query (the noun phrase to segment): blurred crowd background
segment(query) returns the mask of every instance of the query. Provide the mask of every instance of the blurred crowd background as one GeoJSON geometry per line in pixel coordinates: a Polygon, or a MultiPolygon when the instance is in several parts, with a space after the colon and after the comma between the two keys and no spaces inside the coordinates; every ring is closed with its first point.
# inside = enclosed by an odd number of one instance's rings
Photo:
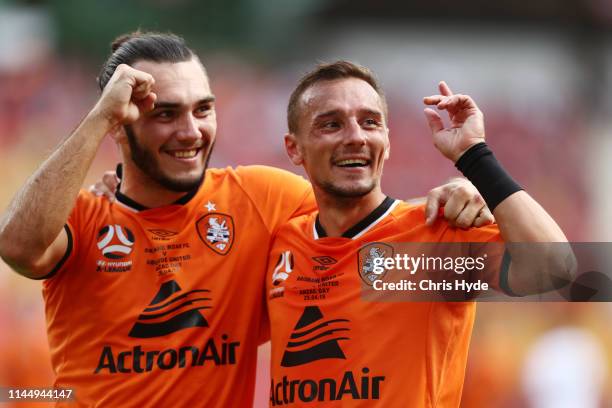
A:
{"type": "MultiPolygon", "coordinates": [[[[207,67],[217,102],[219,126],[218,139],[211,163],[212,167],[259,163],[293,170],[283,150],[286,102],[296,80],[317,62],[350,59],[372,68],[382,83],[390,105],[391,157],[385,168],[384,191],[397,198],[419,197],[458,172],[433,148],[422,112],[422,97],[436,92],[437,81],[445,79],[455,91],[472,95],[485,114],[488,142],[509,171],[555,218],[572,241],[612,241],[612,137],[612,2],[605,0],[541,0],[529,2],[475,0],[411,2],[388,0],[209,0],[16,1],[0,0],[0,212],[4,210],[13,194],[61,139],[69,134],[98,97],[95,79],[113,38],[133,29],[172,31],[185,36],[207,67]]],[[[462,407],[612,407],[612,305],[605,303],[540,304],[532,303],[481,303],[472,341],[462,407]]],[[[0,261],[0,386],[48,386],[52,384],[40,283],[19,277],[0,261]]],[[[114,144],[106,140],[87,179],[90,184],[117,163],[118,155],[114,144]]],[[[268,388],[264,362],[258,390],[263,406],[268,388]]]]}

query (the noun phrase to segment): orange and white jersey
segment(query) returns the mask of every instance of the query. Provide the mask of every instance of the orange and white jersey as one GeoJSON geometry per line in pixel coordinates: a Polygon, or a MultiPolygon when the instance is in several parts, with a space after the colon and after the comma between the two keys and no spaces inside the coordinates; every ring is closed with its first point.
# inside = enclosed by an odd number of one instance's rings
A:
{"type": "Polygon", "coordinates": [[[364,300],[362,296],[362,277],[359,270],[358,250],[370,242],[484,242],[501,240],[496,226],[467,230],[450,228],[445,220],[437,220],[431,228],[425,225],[424,208],[388,198],[367,217],[339,238],[326,237],[314,213],[291,220],[279,230],[274,240],[269,261],[266,281],[272,343],[272,357],[270,406],[397,407],[459,407],[469,343],[475,312],[475,303],[421,302],[376,302],[364,300]]]}
{"type": "Polygon", "coordinates": [[[68,222],[70,249],[63,262],[44,283],[43,291],[53,368],[57,376],[55,387],[72,388],[79,406],[149,407],[248,407],[253,403],[256,351],[264,325],[264,278],[271,236],[278,226],[294,216],[315,210],[310,185],[302,178],[281,170],[258,166],[207,170],[203,185],[174,204],[147,210],[119,193],[115,203],[81,192],[68,222]]]}

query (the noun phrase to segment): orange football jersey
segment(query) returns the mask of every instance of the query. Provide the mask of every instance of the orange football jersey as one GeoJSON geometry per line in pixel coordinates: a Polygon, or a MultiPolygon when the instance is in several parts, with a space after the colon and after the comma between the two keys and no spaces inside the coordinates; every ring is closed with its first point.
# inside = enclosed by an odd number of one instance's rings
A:
{"type": "Polygon", "coordinates": [[[274,240],[269,260],[266,282],[272,343],[272,354],[270,406],[412,407],[459,407],[469,344],[475,313],[475,303],[366,301],[362,296],[362,281],[357,254],[361,247],[372,242],[483,242],[500,240],[499,230],[494,226],[468,230],[453,229],[442,218],[429,227],[425,225],[424,208],[387,198],[375,211],[339,238],[325,237],[315,213],[295,218],[280,228],[274,240]]]}
{"type": "Polygon", "coordinates": [[[147,210],[119,193],[115,204],[87,193],[81,193],[68,221],[70,248],[65,260],[44,282],[43,290],[52,363],[56,376],[56,387],[73,388],[78,406],[137,407],[248,407],[252,404],[256,366],[256,352],[265,315],[264,282],[269,246],[273,232],[291,217],[313,211],[315,207],[310,185],[302,178],[281,170],[259,166],[207,170],[204,185],[172,205],[147,210]]]}

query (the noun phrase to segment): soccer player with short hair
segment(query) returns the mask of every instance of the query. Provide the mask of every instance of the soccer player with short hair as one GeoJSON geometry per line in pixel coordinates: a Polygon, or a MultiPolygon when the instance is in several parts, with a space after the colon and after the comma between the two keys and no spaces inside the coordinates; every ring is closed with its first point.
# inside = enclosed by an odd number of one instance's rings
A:
{"type": "Polygon", "coordinates": [[[315,210],[311,186],[302,178],[282,170],[261,166],[215,169],[206,169],[216,136],[215,99],[203,64],[180,37],[170,34],[136,33],[117,39],[99,77],[101,97],[72,134],[65,139],[18,192],[0,223],[0,256],[18,272],[33,279],[42,279],[52,364],[57,377],[54,386],[73,389],[77,406],[166,406],[249,407],[253,400],[257,345],[268,336],[264,316],[264,278],[271,236],[278,226],[292,218],[315,210]],[[78,190],[105,135],[110,135],[119,146],[123,165],[122,180],[114,202],[78,190]]]}
{"type": "MultiPolygon", "coordinates": [[[[441,153],[458,165],[480,190],[500,225],[468,230],[452,228],[439,220],[430,225],[423,223],[424,206],[405,203],[387,196],[381,190],[382,169],[390,151],[387,123],[387,108],[383,93],[369,70],[347,61],[321,65],[303,77],[291,95],[288,107],[288,133],[285,137],[286,150],[293,164],[303,166],[312,184],[319,211],[292,219],[279,229],[273,243],[267,274],[268,306],[272,339],[271,406],[459,407],[469,344],[475,313],[475,303],[367,301],[362,297],[363,273],[357,254],[367,243],[394,242],[483,242],[505,240],[509,242],[565,242],[566,238],[552,218],[506,174],[484,143],[483,115],[469,96],[453,94],[445,83],[440,83],[440,94],[425,98],[425,103],[449,113],[453,125],[446,129],[438,112],[428,108],[425,112],[436,146],[441,153]]],[[[510,263],[507,286],[521,294],[523,286],[522,264],[510,263]]],[[[505,285],[493,282],[499,288],[505,285]]]]}

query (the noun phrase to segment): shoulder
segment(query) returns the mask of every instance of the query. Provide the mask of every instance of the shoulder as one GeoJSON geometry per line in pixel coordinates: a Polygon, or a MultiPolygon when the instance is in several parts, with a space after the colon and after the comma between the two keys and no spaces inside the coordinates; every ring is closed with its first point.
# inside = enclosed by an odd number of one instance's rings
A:
{"type": "Polygon", "coordinates": [[[110,205],[110,201],[104,197],[99,197],[85,190],[81,190],[78,195],[76,200],[75,205],[71,213],[72,217],[82,217],[93,216],[103,211],[106,211],[110,205]]]}
{"type": "Polygon", "coordinates": [[[278,168],[261,165],[250,165],[248,166],[243,166],[219,168],[208,168],[206,174],[206,178],[218,182],[228,181],[231,180],[238,183],[247,188],[253,186],[262,187],[266,186],[274,188],[285,189],[293,187],[291,186],[305,188],[310,186],[309,182],[302,177],[291,172],[278,168]]]}
{"type": "Polygon", "coordinates": [[[291,185],[305,186],[309,184],[304,178],[291,172],[278,168],[260,165],[254,165],[250,166],[238,166],[235,170],[236,174],[244,181],[250,181],[265,184],[269,184],[273,185],[279,182],[288,183],[291,185]]]}

